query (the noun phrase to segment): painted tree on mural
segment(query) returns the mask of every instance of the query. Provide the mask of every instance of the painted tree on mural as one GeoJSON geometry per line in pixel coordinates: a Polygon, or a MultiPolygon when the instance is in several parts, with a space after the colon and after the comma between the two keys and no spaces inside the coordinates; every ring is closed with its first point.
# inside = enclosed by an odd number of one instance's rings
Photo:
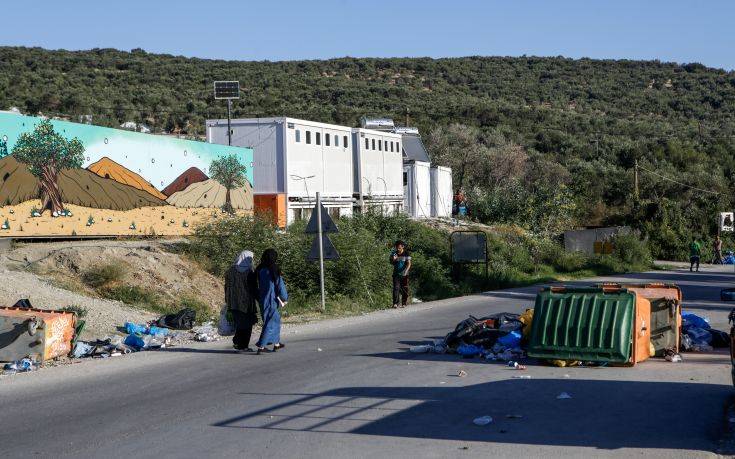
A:
{"type": "Polygon", "coordinates": [[[40,197],[42,201],[42,212],[47,209],[53,212],[62,212],[63,206],[58,180],[59,173],[66,169],[80,168],[84,160],[84,145],[76,138],[68,140],[55,131],[50,121],[44,119],[35,127],[33,132],[21,134],[11,153],[16,160],[27,165],[30,171],[39,181],[40,197]]]}
{"type": "Polygon", "coordinates": [[[237,188],[244,186],[246,181],[246,166],[234,155],[229,155],[217,159],[212,162],[210,166],[210,176],[224,187],[226,191],[224,210],[230,213],[234,212],[231,202],[231,190],[237,188]]]}

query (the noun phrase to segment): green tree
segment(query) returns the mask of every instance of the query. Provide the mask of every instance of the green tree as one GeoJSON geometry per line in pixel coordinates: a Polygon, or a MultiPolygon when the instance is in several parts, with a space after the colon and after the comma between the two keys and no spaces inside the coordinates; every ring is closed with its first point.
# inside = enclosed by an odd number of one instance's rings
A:
{"type": "Polygon", "coordinates": [[[210,173],[211,177],[225,187],[226,191],[225,205],[224,210],[230,213],[235,213],[231,203],[231,190],[237,188],[244,186],[246,181],[246,166],[242,164],[238,157],[234,155],[229,155],[217,159],[212,162],[210,166],[210,173]]]}
{"type": "Polygon", "coordinates": [[[80,168],[84,160],[84,145],[76,138],[68,140],[55,131],[50,121],[44,119],[35,127],[33,133],[22,133],[12,151],[12,156],[18,161],[27,165],[30,171],[39,181],[40,195],[42,202],[41,213],[47,209],[53,212],[63,212],[63,205],[58,180],[59,173],[66,169],[80,168]]]}

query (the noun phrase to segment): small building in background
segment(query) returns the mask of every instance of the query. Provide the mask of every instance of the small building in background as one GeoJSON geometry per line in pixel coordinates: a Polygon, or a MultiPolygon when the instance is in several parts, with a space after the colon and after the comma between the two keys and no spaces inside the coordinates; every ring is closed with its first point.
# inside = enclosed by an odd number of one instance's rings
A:
{"type": "Polygon", "coordinates": [[[402,155],[401,136],[388,131],[360,128],[356,128],[352,130],[353,140],[353,179],[356,207],[361,210],[378,209],[389,214],[397,214],[402,210],[404,201],[404,190],[402,178],[402,155]]]}
{"type": "MultiPolygon", "coordinates": [[[[231,119],[232,146],[247,146],[254,150],[254,194],[256,212],[271,212],[280,226],[286,226],[298,220],[309,218],[316,199],[316,192],[320,192],[323,204],[334,218],[352,214],[354,189],[353,170],[352,129],[348,127],[284,117],[231,119]]],[[[206,121],[207,141],[211,143],[228,144],[227,119],[206,121]]]]}
{"type": "Polygon", "coordinates": [[[406,131],[402,135],[404,190],[404,207],[407,214],[414,218],[432,218],[432,212],[430,160],[428,153],[417,131],[406,131]]]}
{"type": "Polygon", "coordinates": [[[431,210],[431,216],[435,218],[450,218],[452,215],[453,199],[452,176],[452,172],[451,168],[440,166],[434,166],[430,168],[431,210]]]}

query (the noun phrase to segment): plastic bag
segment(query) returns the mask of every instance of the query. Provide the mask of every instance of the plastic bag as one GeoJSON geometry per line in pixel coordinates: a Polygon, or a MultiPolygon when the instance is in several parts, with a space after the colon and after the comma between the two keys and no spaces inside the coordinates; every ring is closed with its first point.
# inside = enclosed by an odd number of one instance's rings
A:
{"type": "Polygon", "coordinates": [[[690,337],[694,346],[701,345],[710,345],[712,341],[712,335],[709,330],[703,328],[693,327],[688,327],[686,330],[686,334],[690,337]]]}
{"type": "Polygon", "coordinates": [[[227,306],[222,306],[218,327],[218,334],[221,336],[232,336],[235,332],[235,328],[233,324],[228,320],[227,313],[227,306]]]}
{"type": "Polygon", "coordinates": [[[709,319],[705,317],[701,317],[693,313],[683,312],[682,315],[682,328],[686,330],[691,327],[706,329],[711,328],[709,323],[709,319]]]}
{"type": "Polygon", "coordinates": [[[464,357],[472,357],[478,355],[484,351],[480,347],[473,345],[467,345],[463,344],[458,347],[456,353],[464,357]]]}
{"type": "Polygon", "coordinates": [[[500,337],[496,342],[506,348],[512,349],[520,346],[521,340],[521,333],[517,331],[512,331],[504,336],[500,337]]]}
{"type": "Polygon", "coordinates": [[[533,320],[534,309],[528,309],[520,316],[519,320],[523,323],[522,333],[524,338],[528,338],[530,334],[533,320]]]}

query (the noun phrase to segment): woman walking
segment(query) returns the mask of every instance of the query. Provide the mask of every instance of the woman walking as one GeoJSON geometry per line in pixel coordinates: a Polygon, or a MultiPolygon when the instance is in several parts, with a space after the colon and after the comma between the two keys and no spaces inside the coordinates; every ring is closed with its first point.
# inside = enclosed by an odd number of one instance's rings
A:
{"type": "Polygon", "coordinates": [[[280,342],[281,317],[280,317],[279,307],[284,307],[289,297],[277,262],[278,257],[275,249],[269,248],[264,251],[256,271],[261,315],[263,320],[263,325],[260,337],[256,344],[258,348],[257,353],[262,353],[268,345],[273,345],[274,352],[286,346],[280,342]]]}
{"type": "Polygon", "coordinates": [[[234,321],[235,331],[233,339],[233,347],[239,351],[253,351],[249,346],[253,327],[257,322],[257,315],[255,301],[257,294],[257,283],[253,265],[253,253],[249,251],[242,251],[236,258],[233,264],[225,275],[225,301],[234,321]]]}

